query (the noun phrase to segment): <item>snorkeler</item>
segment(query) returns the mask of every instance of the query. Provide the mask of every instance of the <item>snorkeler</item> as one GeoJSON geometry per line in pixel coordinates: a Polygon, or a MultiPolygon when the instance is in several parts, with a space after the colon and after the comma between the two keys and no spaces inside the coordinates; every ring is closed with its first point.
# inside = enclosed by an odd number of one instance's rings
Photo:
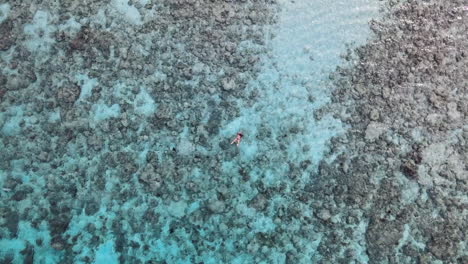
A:
{"type": "Polygon", "coordinates": [[[239,146],[241,139],[243,136],[242,132],[238,132],[236,137],[231,143],[231,144],[236,143],[238,143],[235,145],[239,146]]]}

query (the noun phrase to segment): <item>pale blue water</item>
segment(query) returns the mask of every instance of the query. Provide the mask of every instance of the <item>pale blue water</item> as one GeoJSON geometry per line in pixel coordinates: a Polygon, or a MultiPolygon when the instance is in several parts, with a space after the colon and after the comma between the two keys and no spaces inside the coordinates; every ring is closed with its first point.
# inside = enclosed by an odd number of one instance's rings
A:
{"type": "MultiPolygon", "coordinates": [[[[368,21],[378,17],[378,0],[328,1],[278,1],[278,23],[266,27],[265,41],[267,49],[258,60],[259,73],[248,81],[245,93],[257,93],[253,102],[241,98],[229,97],[229,101],[241,109],[233,119],[221,119],[219,133],[209,136],[207,145],[201,146],[193,143],[193,133],[202,129],[188,125],[176,135],[152,130],[150,138],[141,136],[121,146],[118,150],[133,153],[137,172],[129,173],[127,178],[121,176],[110,166],[104,170],[99,169],[100,160],[106,152],[116,152],[111,141],[125,139],[126,135],[112,135],[112,139],[96,143],[100,152],[94,156],[87,156],[82,148],[93,136],[85,133],[75,141],[62,146],[65,153],[56,170],[46,164],[33,171],[27,153],[28,145],[38,144],[25,139],[19,154],[0,167],[1,200],[5,208],[12,205],[12,195],[16,192],[5,183],[13,179],[32,188],[32,195],[13,203],[16,207],[2,210],[0,246],[0,258],[14,263],[286,263],[286,251],[294,252],[301,263],[313,263],[319,260],[316,251],[323,235],[312,226],[304,226],[303,219],[312,216],[313,212],[300,205],[301,217],[284,224],[276,216],[276,210],[282,206],[292,207],[291,192],[294,185],[305,186],[322,159],[330,139],[347,129],[336,119],[328,115],[316,122],[312,113],[329,102],[328,76],[341,62],[340,55],[346,52],[347,43],[354,46],[364,43],[369,36],[368,21]],[[148,169],[147,155],[151,150],[157,153],[163,171],[178,171],[170,177],[181,177],[200,186],[204,193],[193,195],[176,184],[170,187],[170,195],[157,197],[139,184],[137,175],[148,169]],[[49,202],[41,200],[42,195],[55,189],[54,185],[60,186],[58,199],[69,199],[72,215],[63,232],[69,248],[64,250],[52,240],[50,226],[38,208],[50,208],[49,202]],[[214,161],[222,150],[219,142],[229,141],[240,129],[246,135],[236,156],[223,159],[215,175],[211,175],[213,168],[184,166],[184,161],[175,165],[165,149],[176,148],[182,159],[191,160],[197,155],[210,156],[214,161]],[[247,205],[258,193],[258,183],[267,188],[285,187],[269,197],[267,209],[260,211],[247,205]],[[7,222],[13,211],[19,212],[16,236],[8,236],[7,222]],[[251,242],[256,236],[282,234],[268,247],[251,242]],[[301,170],[294,180],[289,178],[291,164],[299,165],[302,161],[309,165],[301,170]],[[95,212],[87,214],[84,201],[97,201],[95,212]],[[249,181],[242,181],[238,172],[240,167],[249,169],[249,181]],[[33,224],[22,216],[29,210],[38,213],[33,224]],[[22,251],[29,246],[33,251],[33,262],[28,261],[22,251]],[[115,193],[131,192],[128,198],[117,198],[115,193]],[[100,178],[104,183],[104,189],[97,188],[95,178],[100,178]],[[206,208],[215,214],[204,215],[206,208]],[[83,172],[66,177],[78,170],[83,172]],[[287,238],[288,231],[294,239],[287,238]],[[299,133],[291,133],[291,128],[299,133]],[[198,240],[193,238],[195,232],[198,240]]],[[[79,130],[83,121],[93,129],[108,120],[121,117],[124,112],[123,105],[134,112],[129,122],[137,122],[138,131],[145,130],[151,117],[161,111],[161,101],[149,92],[153,83],[140,76],[126,76],[115,82],[106,96],[90,104],[92,90],[105,84],[100,76],[94,76],[89,72],[78,69],[55,78],[68,78],[80,84],[80,95],[75,104],[87,106],[87,119],[61,124],[63,109],[57,106],[42,116],[53,126],[67,126],[73,130],[79,130]],[[139,92],[131,93],[133,87],[139,87],[139,92]]],[[[35,11],[29,24],[24,25],[24,48],[36,55],[36,62],[45,62],[54,52],[50,49],[57,44],[52,35],[61,30],[76,32],[90,19],[107,26],[119,22],[130,28],[140,26],[152,16],[158,16],[157,12],[142,14],[126,1],[112,0],[105,11],[100,10],[88,19],[70,18],[63,24],[57,24],[58,11],[43,9],[35,11]],[[106,12],[115,12],[115,16],[106,17],[106,12]]],[[[28,129],[38,125],[37,117],[29,114],[31,104],[5,106],[0,114],[1,137],[0,148],[6,146],[11,138],[19,135],[28,138],[28,129]]],[[[238,50],[251,51],[261,47],[250,40],[238,44],[238,50]]],[[[368,258],[361,244],[356,241],[355,249],[361,262],[366,263],[368,258]]],[[[155,72],[147,79],[163,81],[167,78],[156,63],[155,72]]],[[[2,3],[0,23],[12,13],[9,3],[2,3]]],[[[3,65],[12,62],[12,50],[0,51],[3,65]]],[[[216,92],[209,99],[219,104],[227,99],[216,92]]],[[[174,113],[174,120],[184,120],[184,113],[174,113]]],[[[209,115],[208,109],[201,107],[205,122],[209,115]]],[[[201,80],[190,80],[190,85],[197,86],[201,80]]],[[[4,68],[2,74],[8,74],[15,70],[4,68]]],[[[52,136],[46,145],[57,144],[52,136]]],[[[150,1],[135,1],[144,6],[150,1]]],[[[200,64],[200,70],[207,71],[204,65],[200,64]]]]}

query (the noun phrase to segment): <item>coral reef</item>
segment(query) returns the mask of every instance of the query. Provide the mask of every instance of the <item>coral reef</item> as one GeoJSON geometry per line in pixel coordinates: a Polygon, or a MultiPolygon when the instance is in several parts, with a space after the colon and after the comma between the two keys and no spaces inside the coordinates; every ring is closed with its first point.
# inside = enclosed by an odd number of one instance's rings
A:
{"type": "MultiPolygon", "coordinates": [[[[345,150],[332,165],[323,164],[317,185],[344,189],[340,192],[333,191],[332,198],[334,206],[345,209],[337,211],[342,219],[352,217],[366,227],[363,231],[362,238],[370,263],[462,263],[466,262],[467,230],[468,153],[467,148],[468,114],[465,101],[468,97],[467,72],[468,59],[466,53],[468,42],[464,36],[468,30],[467,15],[462,8],[462,0],[440,3],[436,1],[389,1],[390,12],[384,19],[370,23],[375,36],[371,41],[348,54],[349,66],[340,68],[332,77],[336,85],[329,110],[350,126],[345,134],[333,140],[332,149],[345,150]]],[[[330,242],[322,247],[324,252],[332,250],[353,251],[350,241],[355,241],[354,234],[345,232],[350,227],[345,219],[335,224],[331,233],[338,232],[342,235],[340,246],[330,242]]],[[[337,257],[331,253],[326,259],[335,262],[337,257]]],[[[328,196],[321,187],[315,190],[328,196]]]]}
{"type": "Polygon", "coordinates": [[[436,1],[386,1],[382,17],[369,23],[373,34],[365,44],[365,27],[377,5],[355,0],[356,9],[347,9],[348,1],[322,5],[308,1],[113,0],[105,1],[0,1],[0,203],[0,263],[463,263],[467,261],[467,110],[467,12],[459,0],[441,3],[436,1]],[[240,147],[228,144],[240,129],[246,134],[240,147]],[[320,17],[319,7],[326,11],[346,10],[335,17],[320,17]],[[338,55],[348,41],[362,41],[349,47],[341,62],[338,55]]]}

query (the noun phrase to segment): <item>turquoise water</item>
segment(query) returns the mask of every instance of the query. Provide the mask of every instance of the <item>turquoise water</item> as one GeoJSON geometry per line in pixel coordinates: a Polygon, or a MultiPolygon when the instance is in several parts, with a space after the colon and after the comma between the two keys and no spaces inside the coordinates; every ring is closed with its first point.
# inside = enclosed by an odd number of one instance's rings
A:
{"type": "MultiPolygon", "coordinates": [[[[18,96],[18,101],[2,100],[0,117],[2,158],[0,180],[2,207],[0,237],[0,258],[10,263],[286,263],[287,254],[294,254],[297,263],[313,263],[321,260],[316,250],[324,233],[307,223],[314,213],[308,206],[312,202],[296,199],[297,192],[311,183],[332,137],[344,132],[346,127],[330,115],[315,119],[314,113],[329,102],[330,91],[328,77],[341,62],[347,47],[365,43],[370,34],[367,23],[378,16],[378,1],[361,0],[324,2],[296,0],[271,3],[275,23],[262,25],[244,25],[242,30],[251,29],[260,33],[257,40],[246,38],[236,43],[237,53],[256,54],[255,71],[238,73],[235,68],[213,67],[201,59],[178,59],[178,51],[187,52],[190,45],[182,34],[166,33],[166,40],[155,40],[151,33],[139,32],[139,27],[158,18],[164,7],[142,8],[155,1],[135,1],[114,0],[98,6],[89,16],[61,19],[55,3],[44,3],[31,9],[30,21],[18,26],[23,31],[13,47],[0,51],[3,75],[9,77],[6,84],[9,95],[18,96]],[[100,69],[76,53],[67,53],[56,36],[60,31],[75,37],[86,24],[114,34],[109,50],[110,65],[108,70],[100,69]],[[10,65],[17,60],[14,49],[19,46],[30,55],[29,67],[35,69],[37,79],[23,90],[11,88],[20,85],[22,73],[10,65]],[[57,89],[57,99],[70,97],[69,91],[59,89],[76,85],[79,95],[70,103],[55,103],[40,112],[36,110],[37,104],[46,104],[57,89]],[[186,80],[171,76],[172,66],[180,61],[193,64],[191,70],[201,76],[186,80]],[[145,61],[145,57],[159,52],[154,43],[159,41],[173,43],[160,56],[161,61],[145,61]],[[245,89],[231,93],[239,84],[223,80],[229,72],[245,82],[245,89]],[[172,96],[168,91],[178,85],[193,93],[185,97],[172,96]],[[228,144],[239,130],[245,135],[239,148],[228,144]],[[120,49],[118,37],[132,36],[133,45],[120,49]],[[206,93],[195,91],[206,84],[213,89],[206,93]],[[136,70],[111,72],[114,66],[136,70]],[[169,127],[154,125],[159,121],[155,116],[165,121],[169,127]],[[212,84],[217,82],[227,84],[221,89],[212,84]],[[207,125],[217,119],[215,130],[207,125]],[[113,60],[118,52],[125,60],[113,60]],[[97,88],[105,92],[95,97],[97,88]],[[74,136],[64,142],[67,133],[74,136]],[[155,90],[154,86],[169,87],[155,90]],[[49,65],[56,67],[48,72],[49,65]],[[198,121],[190,120],[198,115],[198,121]]],[[[0,23],[17,15],[9,2],[0,4],[0,23]]],[[[361,262],[366,263],[368,259],[361,242],[356,240],[355,249],[361,262]]],[[[94,48],[84,55],[89,57],[103,55],[94,48]]],[[[173,24],[173,29],[183,28],[183,24],[173,24]]]]}

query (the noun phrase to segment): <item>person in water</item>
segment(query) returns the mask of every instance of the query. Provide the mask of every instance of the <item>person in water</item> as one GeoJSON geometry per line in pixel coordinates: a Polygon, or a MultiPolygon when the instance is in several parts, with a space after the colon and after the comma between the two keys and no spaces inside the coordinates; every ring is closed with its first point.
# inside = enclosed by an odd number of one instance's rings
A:
{"type": "Polygon", "coordinates": [[[236,144],[238,147],[240,143],[243,136],[242,132],[238,132],[236,138],[230,143],[232,144],[236,143],[236,144]]]}

